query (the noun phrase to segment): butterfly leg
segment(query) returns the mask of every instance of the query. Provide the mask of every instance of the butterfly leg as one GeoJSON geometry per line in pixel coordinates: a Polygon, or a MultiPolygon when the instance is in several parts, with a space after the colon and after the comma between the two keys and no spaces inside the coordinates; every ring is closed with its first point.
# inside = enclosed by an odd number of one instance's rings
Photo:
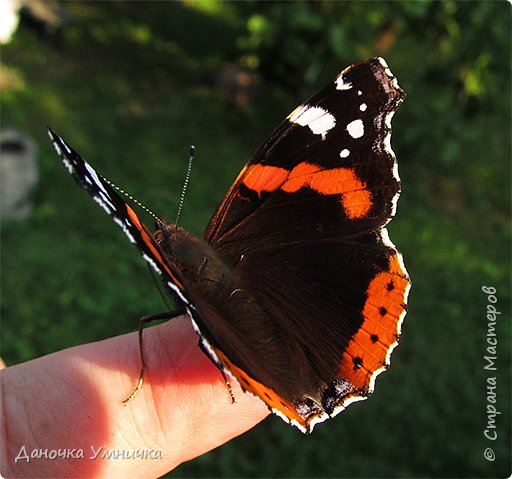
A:
{"type": "Polygon", "coordinates": [[[144,373],[146,366],[143,343],[143,333],[145,325],[150,322],[158,320],[168,320],[173,318],[182,314],[181,312],[175,311],[167,311],[167,312],[150,315],[141,317],[139,321],[138,336],[140,357],[141,359],[141,368],[139,378],[135,387],[133,391],[126,399],[122,401],[125,406],[135,397],[142,387],[144,377],[144,373]]]}
{"type": "Polygon", "coordinates": [[[200,339],[198,343],[198,344],[203,353],[209,358],[211,359],[214,364],[218,369],[220,372],[222,376],[229,393],[230,395],[232,405],[236,402],[235,399],[231,384],[220,364],[217,364],[217,363],[212,357],[208,350],[204,345],[200,339]]]}
{"type": "Polygon", "coordinates": [[[231,384],[224,371],[222,368],[219,368],[220,371],[226,386],[230,395],[231,400],[231,404],[234,404],[235,402],[235,397],[232,388],[231,384]]]}

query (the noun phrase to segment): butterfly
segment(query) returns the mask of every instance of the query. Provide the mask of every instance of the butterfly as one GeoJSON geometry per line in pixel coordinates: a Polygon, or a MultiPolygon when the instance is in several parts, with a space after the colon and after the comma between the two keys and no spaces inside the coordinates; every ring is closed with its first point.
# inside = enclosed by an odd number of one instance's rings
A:
{"type": "Polygon", "coordinates": [[[261,399],[271,411],[304,432],[311,432],[315,425],[339,413],[351,403],[367,398],[373,391],[376,377],[389,366],[391,354],[399,340],[411,283],[401,255],[390,240],[386,225],[395,214],[401,187],[396,158],[391,148],[391,119],[405,95],[384,59],[376,58],[350,65],[331,82],[287,116],[241,171],[199,239],[177,225],[158,219],[152,233],[118,191],[58,135],[48,130],[55,149],[74,178],[113,219],[190,316],[199,337],[199,344],[221,371],[238,382],[243,390],[261,399]]]}

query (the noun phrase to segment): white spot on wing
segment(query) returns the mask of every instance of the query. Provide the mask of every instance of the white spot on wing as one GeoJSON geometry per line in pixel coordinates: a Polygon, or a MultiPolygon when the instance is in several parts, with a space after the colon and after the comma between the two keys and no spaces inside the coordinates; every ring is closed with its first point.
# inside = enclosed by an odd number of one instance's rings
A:
{"type": "Polygon", "coordinates": [[[394,76],[389,68],[388,64],[387,63],[382,57],[378,57],[378,59],[380,63],[384,69],[386,74],[387,75],[392,78],[394,78],[394,76]]]}
{"type": "MultiPolygon", "coordinates": [[[[70,161],[65,158],[61,156],[63,163],[71,175],[72,174],[75,172],[75,171],[70,161]]],[[[56,149],[58,148],[57,144],[56,146],[55,144],[56,149]]]]}
{"type": "Polygon", "coordinates": [[[335,127],[336,121],[333,115],[323,108],[316,106],[301,105],[290,114],[288,118],[291,122],[304,126],[308,126],[314,134],[320,134],[324,138],[328,131],[335,127]]]}
{"type": "Polygon", "coordinates": [[[95,170],[85,161],[84,160],[84,165],[92,179],[93,179],[96,186],[104,192],[108,194],[105,189],[98,176],[95,170]]]}
{"type": "MultiPolygon", "coordinates": [[[[367,399],[367,396],[358,396],[354,395],[349,397],[343,402],[343,404],[334,409],[332,416],[334,416],[338,414],[343,410],[347,408],[350,404],[367,399]]],[[[370,385],[369,391],[372,393],[373,389],[370,385]]]]}
{"type": "Polygon", "coordinates": [[[99,196],[95,195],[91,197],[100,205],[100,206],[107,214],[111,215],[112,213],[112,211],[103,200],[99,196]]]}
{"type": "Polygon", "coordinates": [[[190,304],[187,298],[185,298],[185,297],[181,291],[175,284],[170,281],[167,281],[166,283],[168,287],[170,287],[186,305],[190,304]]]}
{"type": "Polygon", "coordinates": [[[394,76],[389,67],[387,63],[382,57],[378,57],[378,59],[381,65],[384,69],[385,74],[392,79],[392,83],[394,88],[398,89],[400,88],[398,82],[397,78],[394,76]]]}
{"type": "Polygon", "coordinates": [[[356,139],[362,137],[364,134],[364,127],[363,123],[361,119],[357,119],[349,123],[346,128],[351,137],[355,138],[356,139]]]}
{"type": "Polygon", "coordinates": [[[360,110],[364,112],[365,110],[366,112],[367,106],[365,103],[362,103],[359,108],[360,108],[360,110]]]}
{"type": "Polygon", "coordinates": [[[391,200],[391,216],[394,216],[396,213],[398,200],[399,198],[399,194],[397,193],[391,200]]]}
{"type": "Polygon", "coordinates": [[[335,82],[337,91],[338,90],[348,90],[352,88],[352,83],[346,81],[342,74],[341,74],[336,78],[335,82]]]}
{"type": "Polygon", "coordinates": [[[64,148],[68,154],[71,154],[72,153],[70,149],[66,143],[61,139],[62,140],[62,144],[64,147],[64,148]]]}
{"type": "Polygon", "coordinates": [[[309,426],[311,432],[312,431],[316,425],[323,422],[331,417],[332,417],[336,414],[334,414],[330,416],[326,413],[313,417],[309,422],[309,426]]]}
{"type": "Polygon", "coordinates": [[[384,147],[386,151],[394,157],[394,153],[391,147],[391,132],[389,132],[384,138],[384,147]]]}
{"type": "Polygon", "coordinates": [[[111,199],[107,192],[104,190],[99,190],[98,193],[99,197],[105,204],[110,210],[110,214],[116,211],[114,204],[110,201],[111,199]]]}
{"type": "Polygon", "coordinates": [[[143,258],[158,275],[162,275],[162,271],[161,270],[158,266],[154,259],[145,253],[142,253],[143,258]]]}
{"type": "Polygon", "coordinates": [[[398,163],[395,159],[393,166],[393,170],[392,170],[394,178],[399,182],[400,182],[400,178],[398,168],[398,163]]]}
{"type": "Polygon", "coordinates": [[[58,144],[54,141],[53,140],[53,145],[55,150],[59,156],[62,156],[62,153],[60,148],[58,144]]]}
{"type": "Polygon", "coordinates": [[[386,246],[393,249],[396,249],[389,236],[389,234],[388,230],[384,227],[380,229],[380,236],[383,243],[386,246]]]}
{"type": "Polygon", "coordinates": [[[378,57],[378,60],[383,67],[385,68],[389,68],[387,63],[385,59],[381,57],[378,57]]]}
{"type": "Polygon", "coordinates": [[[343,158],[345,158],[349,156],[350,152],[348,149],[343,149],[340,153],[340,157],[343,158]]]}
{"type": "Polygon", "coordinates": [[[123,220],[116,216],[112,216],[113,220],[123,231],[131,243],[136,244],[135,238],[133,236],[129,230],[126,224],[123,220]]]}
{"type": "Polygon", "coordinates": [[[233,379],[238,383],[238,382],[231,372],[224,367],[218,357],[215,351],[208,341],[204,338],[202,333],[195,320],[190,308],[186,307],[187,312],[191,320],[194,329],[198,335],[203,346],[207,351],[213,361],[226,373],[233,379]]]}
{"type": "Polygon", "coordinates": [[[391,121],[395,113],[395,111],[392,111],[388,113],[385,118],[385,125],[389,128],[391,128],[391,121]]]}

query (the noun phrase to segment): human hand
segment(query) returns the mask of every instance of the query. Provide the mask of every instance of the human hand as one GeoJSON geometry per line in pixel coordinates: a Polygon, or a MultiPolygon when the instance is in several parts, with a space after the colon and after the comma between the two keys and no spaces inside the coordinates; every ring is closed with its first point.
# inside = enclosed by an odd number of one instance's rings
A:
{"type": "Polygon", "coordinates": [[[143,387],[135,398],[125,407],[122,402],[132,391],[140,371],[140,361],[137,332],[68,349],[2,370],[0,375],[2,394],[2,477],[158,477],[181,464],[213,449],[248,430],[269,414],[268,409],[258,400],[243,392],[235,382],[231,383],[236,402],[232,404],[230,394],[219,371],[197,346],[198,339],[186,315],[144,330],[144,346],[147,365],[143,387]],[[69,451],[66,457],[51,457],[50,451],[69,451]],[[30,458],[32,451],[46,451],[46,457],[30,458]],[[29,461],[22,455],[14,463],[21,450],[29,456],[29,461]]]}

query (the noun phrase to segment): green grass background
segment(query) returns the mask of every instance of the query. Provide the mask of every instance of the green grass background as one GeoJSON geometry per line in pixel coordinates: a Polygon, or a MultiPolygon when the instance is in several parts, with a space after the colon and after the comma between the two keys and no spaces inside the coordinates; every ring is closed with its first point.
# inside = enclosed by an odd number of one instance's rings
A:
{"type": "Polygon", "coordinates": [[[135,330],[139,316],[164,309],[141,258],[105,214],[69,178],[46,138],[46,125],[53,127],[105,175],[160,214],[175,218],[190,144],[196,145],[196,158],[180,224],[199,235],[238,171],[274,126],[300,102],[352,62],[379,54],[385,56],[408,96],[393,121],[393,146],[399,160],[403,189],[397,216],[390,226],[391,237],[403,252],[413,284],[402,340],[393,357],[391,369],[377,380],[376,391],[371,400],[356,404],[306,437],[274,416],[228,444],[173,471],[169,477],[503,477],[511,474],[510,409],[510,157],[510,5],[506,2],[300,2],[282,3],[189,1],[182,3],[154,2],[64,2],[72,20],[56,38],[42,36],[23,23],[10,44],[2,47],[1,126],[26,130],[37,143],[40,180],[34,196],[34,212],[27,220],[1,224],[1,353],[8,366],[75,345],[135,330]],[[482,435],[486,424],[486,380],[492,373],[483,369],[486,344],[486,298],[481,286],[495,286],[501,315],[497,325],[498,351],[497,376],[498,440],[491,442],[482,435]],[[252,68],[264,77],[263,96],[247,104],[235,105],[214,85],[215,74],[230,64],[252,68]],[[486,447],[493,447],[497,460],[488,463],[482,455],[486,447]]]}

